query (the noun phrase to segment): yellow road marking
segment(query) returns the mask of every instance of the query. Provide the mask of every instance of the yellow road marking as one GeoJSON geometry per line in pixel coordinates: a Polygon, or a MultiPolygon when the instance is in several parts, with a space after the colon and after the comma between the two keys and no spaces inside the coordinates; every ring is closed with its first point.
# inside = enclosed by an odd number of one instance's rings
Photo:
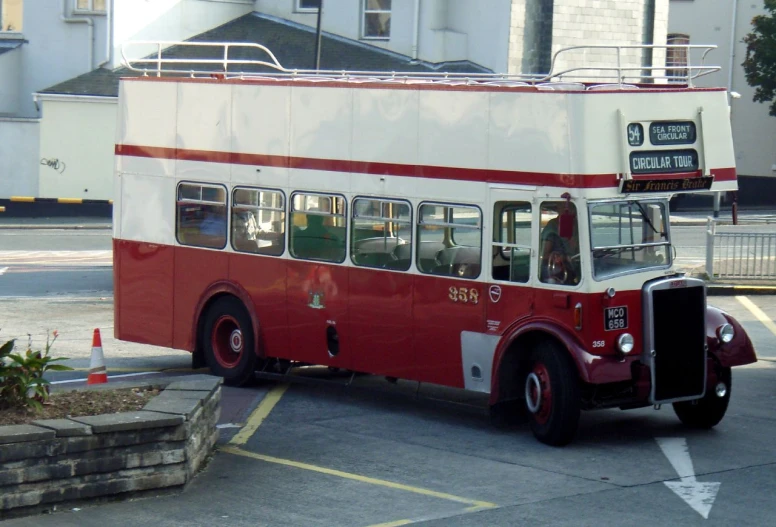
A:
{"type": "Polygon", "coordinates": [[[764,325],[776,336],[776,325],[761,309],[745,296],[736,296],[735,298],[745,307],[764,325]]]}
{"type": "Polygon", "coordinates": [[[367,527],[398,527],[408,525],[414,523],[412,520],[398,520],[396,521],[389,522],[371,525],[367,527]]]}
{"type": "Polygon", "coordinates": [[[58,203],[65,204],[81,204],[83,201],[83,199],[77,198],[58,198],[58,203]]]}
{"type": "Polygon", "coordinates": [[[11,202],[22,202],[31,203],[35,201],[35,197],[28,197],[12,196],[10,199],[11,202]]]}
{"type": "Polygon", "coordinates": [[[494,508],[498,506],[493,503],[465,498],[459,496],[394,482],[345,472],[315,465],[249,452],[233,446],[225,446],[221,451],[267,462],[306,470],[369,484],[413,493],[468,505],[479,508],[494,508]]]}
{"type": "Polygon", "coordinates": [[[247,419],[245,427],[232,438],[229,444],[236,445],[244,445],[250,438],[255,433],[289,387],[290,386],[286,384],[276,386],[271,390],[267,394],[262,401],[247,419]]]}

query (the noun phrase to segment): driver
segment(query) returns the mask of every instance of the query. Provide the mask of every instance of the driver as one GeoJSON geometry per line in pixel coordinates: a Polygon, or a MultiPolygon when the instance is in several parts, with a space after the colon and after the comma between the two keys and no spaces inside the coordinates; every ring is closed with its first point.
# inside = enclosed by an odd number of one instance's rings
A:
{"type": "Polygon", "coordinates": [[[579,240],[577,224],[576,209],[573,204],[562,203],[552,207],[557,215],[549,221],[543,230],[541,236],[541,280],[546,283],[561,284],[570,284],[578,282],[578,273],[574,265],[572,265],[571,259],[579,254],[579,240]],[[561,214],[570,214],[573,225],[572,237],[564,239],[560,234],[559,224],[561,214]]]}

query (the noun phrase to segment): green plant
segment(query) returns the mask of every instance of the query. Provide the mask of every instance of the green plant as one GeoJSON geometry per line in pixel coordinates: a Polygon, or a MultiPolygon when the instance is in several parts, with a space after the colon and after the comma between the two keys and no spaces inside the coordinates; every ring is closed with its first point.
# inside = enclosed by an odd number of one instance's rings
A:
{"type": "Polygon", "coordinates": [[[764,7],[767,13],[753,17],[752,30],[743,40],[746,45],[746,56],[743,66],[748,84],[755,87],[754,102],[770,102],[770,115],[776,116],[776,0],[764,0],[764,7]]]}
{"type": "Polygon", "coordinates": [[[67,359],[63,358],[54,358],[50,356],[50,351],[58,336],[57,331],[53,331],[53,339],[47,338],[45,350],[41,351],[33,351],[31,339],[28,341],[27,350],[20,354],[13,353],[17,339],[9,340],[0,347],[0,409],[11,408],[29,407],[38,410],[42,410],[42,404],[48,399],[50,383],[44,376],[49,371],[69,371],[73,368],[53,363],[67,359]]]}

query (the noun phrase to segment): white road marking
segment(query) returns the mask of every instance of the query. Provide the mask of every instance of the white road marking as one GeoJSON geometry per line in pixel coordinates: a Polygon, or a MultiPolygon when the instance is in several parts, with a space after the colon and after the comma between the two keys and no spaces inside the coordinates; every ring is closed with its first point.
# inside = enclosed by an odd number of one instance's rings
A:
{"type": "MultiPolygon", "coordinates": [[[[145,375],[159,374],[163,372],[157,372],[151,371],[149,372],[143,372],[124,374],[108,376],[109,381],[111,379],[130,377],[145,375]]],[[[74,379],[58,381],[53,381],[49,383],[53,385],[56,384],[61,384],[81,382],[85,382],[88,380],[85,378],[80,378],[78,379],[74,379]]]]}
{"type": "Polygon", "coordinates": [[[4,268],[0,268],[0,276],[4,274],[8,269],[8,267],[2,267],[4,268]]]}
{"type": "Polygon", "coordinates": [[[34,265],[38,266],[53,265],[71,265],[75,266],[86,265],[108,266],[113,264],[112,250],[57,251],[21,251],[9,250],[7,251],[0,251],[0,264],[7,265],[34,265]]]}
{"type": "Polygon", "coordinates": [[[668,481],[663,483],[704,518],[707,520],[721,484],[717,482],[706,483],[697,482],[692,461],[685,438],[655,438],[661,449],[679,476],[681,481],[668,481]]]}

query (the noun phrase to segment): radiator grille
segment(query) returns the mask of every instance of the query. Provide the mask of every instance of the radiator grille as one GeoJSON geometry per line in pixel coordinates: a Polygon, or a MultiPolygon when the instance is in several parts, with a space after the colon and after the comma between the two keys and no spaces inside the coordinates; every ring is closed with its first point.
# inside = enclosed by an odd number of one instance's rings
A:
{"type": "Polygon", "coordinates": [[[691,287],[687,288],[652,290],[654,335],[653,348],[656,352],[653,363],[654,395],[655,402],[702,395],[704,391],[706,374],[705,369],[705,296],[703,287],[691,287]]]}

